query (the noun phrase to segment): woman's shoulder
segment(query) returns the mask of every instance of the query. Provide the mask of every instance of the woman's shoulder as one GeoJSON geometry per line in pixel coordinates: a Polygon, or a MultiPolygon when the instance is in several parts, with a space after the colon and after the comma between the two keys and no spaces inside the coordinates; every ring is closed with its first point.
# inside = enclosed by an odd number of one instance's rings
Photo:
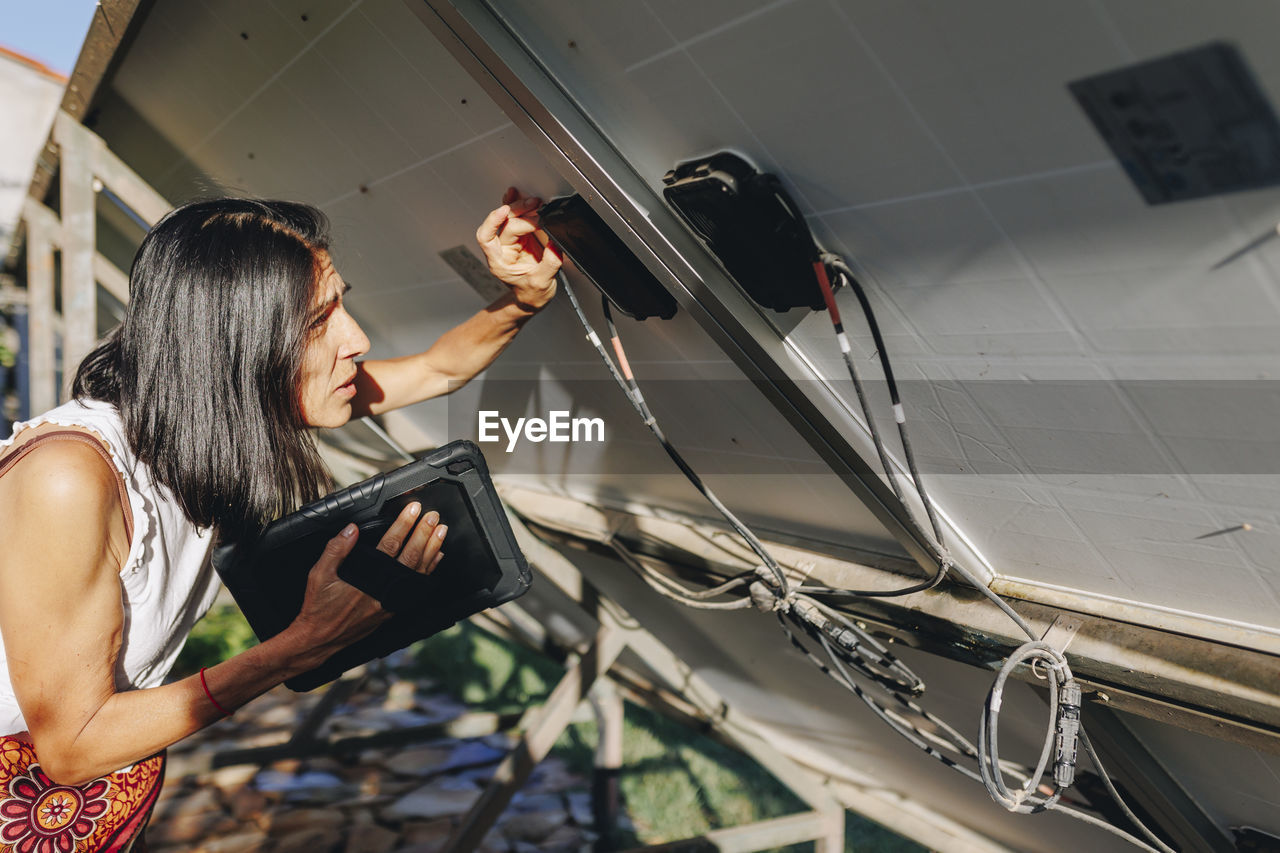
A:
{"type": "Polygon", "coordinates": [[[90,444],[101,444],[102,438],[89,428],[44,424],[24,431],[11,446],[0,452],[0,470],[10,458],[20,456],[0,478],[0,490],[10,485],[9,491],[20,491],[24,502],[42,504],[49,500],[63,501],[82,509],[91,504],[119,505],[119,491],[116,485],[117,474],[101,453],[90,444]],[[40,439],[56,432],[72,433],[84,436],[87,440],[67,440],[43,441],[36,447],[28,447],[40,439]]]}
{"type": "Polygon", "coordinates": [[[14,528],[5,535],[17,535],[23,530],[52,539],[61,537],[92,538],[101,542],[104,536],[112,543],[112,551],[127,550],[127,539],[121,513],[122,502],[117,473],[102,452],[92,445],[103,445],[101,437],[87,427],[46,423],[23,430],[10,446],[0,451],[0,519],[14,528]],[[84,436],[85,440],[49,440],[32,447],[33,442],[59,431],[84,436]]]}

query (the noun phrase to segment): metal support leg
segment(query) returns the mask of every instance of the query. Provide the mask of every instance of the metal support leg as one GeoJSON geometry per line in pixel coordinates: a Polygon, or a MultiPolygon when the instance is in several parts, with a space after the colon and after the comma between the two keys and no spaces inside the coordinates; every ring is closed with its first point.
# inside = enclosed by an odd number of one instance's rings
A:
{"type": "Polygon", "coordinates": [[[843,808],[837,808],[818,813],[821,821],[820,834],[815,839],[815,853],[841,853],[845,848],[845,821],[846,813],[843,808]]]}
{"type": "Polygon", "coordinates": [[[512,751],[498,767],[491,782],[444,847],[445,853],[464,853],[475,849],[538,763],[547,755],[557,739],[569,724],[576,709],[597,679],[608,670],[624,646],[622,638],[615,632],[602,626],[593,645],[569,668],[544,705],[533,717],[529,728],[512,751]]]}
{"type": "Polygon", "coordinates": [[[614,684],[606,679],[600,679],[593,688],[589,696],[597,719],[598,742],[595,753],[591,794],[594,830],[599,836],[593,848],[600,853],[615,849],[614,837],[620,805],[619,780],[622,763],[624,704],[621,695],[614,684]]]}
{"type": "MultiPolygon", "coordinates": [[[[729,706],[715,689],[652,634],[631,618],[616,601],[608,607],[591,611],[603,628],[615,634],[657,674],[668,683],[676,686],[686,700],[720,722],[721,730],[729,734],[734,743],[808,803],[822,818],[822,832],[807,839],[818,839],[818,853],[835,853],[843,849],[844,807],[828,787],[825,778],[802,767],[778,750],[770,741],[769,732],[729,706]]],[[[540,574],[576,601],[585,601],[596,594],[573,563],[568,558],[533,535],[520,519],[509,514],[520,548],[540,574]]]]}

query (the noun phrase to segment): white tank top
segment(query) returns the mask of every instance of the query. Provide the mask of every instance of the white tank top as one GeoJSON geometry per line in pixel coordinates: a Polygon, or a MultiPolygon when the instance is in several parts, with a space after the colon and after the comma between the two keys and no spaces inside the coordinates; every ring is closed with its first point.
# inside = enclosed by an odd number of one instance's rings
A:
{"type": "MultiPolygon", "coordinates": [[[[210,530],[194,527],[166,487],[153,483],[148,469],[139,463],[127,444],[120,415],[110,404],[91,400],[69,402],[27,422],[15,424],[12,437],[0,441],[0,453],[7,449],[22,430],[47,423],[88,428],[105,441],[115,466],[126,484],[133,520],[133,536],[121,576],[124,623],[123,646],[116,673],[116,690],[147,688],[162,684],[194,624],[210,608],[220,586],[209,562],[210,530]]],[[[0,735],[27,730],[26,724],[17,704],[0,638],[0,735]]],[[[5,540],[4,519],[0,518],[0,542],[5,540]]]]}

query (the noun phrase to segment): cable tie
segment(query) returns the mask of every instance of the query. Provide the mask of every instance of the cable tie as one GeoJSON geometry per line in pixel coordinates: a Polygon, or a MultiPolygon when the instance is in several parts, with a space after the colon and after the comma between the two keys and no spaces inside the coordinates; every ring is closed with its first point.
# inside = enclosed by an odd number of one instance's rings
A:
{"type": "Polygon", "coordinates": [[[586,336],[589,341],[596,347],[602,347],[602,343],[598,336],[594,330],[590,330],[586,336]]]}
{"type": "Polygon", "coordinates": [[[842,331],[837,334],[837,336],[841,351],[846,354],[851,353],[851,347],[846,334],[842,331]]]}
{"type": "Polygon", "coordinates": [[[899,425],[905,423],[905,411],[901,403],[893,405],[893,409],[895,420],[899,425]]]}
{"type": "Polygon", "coordinates": [[[1048,680],[1048,674],[1041,669],[1048,666],[1047,662],[1038,658],[1030,660],[1029,667],[1033,676],[1040,680],[1048,680]]]}
{"type": "Polygon", "coordinates": [[[752,604],[760,611],[767,613],[776,611],[778,597],[762,580],[756,580],[749,585],[748,590],[752,604]]]}

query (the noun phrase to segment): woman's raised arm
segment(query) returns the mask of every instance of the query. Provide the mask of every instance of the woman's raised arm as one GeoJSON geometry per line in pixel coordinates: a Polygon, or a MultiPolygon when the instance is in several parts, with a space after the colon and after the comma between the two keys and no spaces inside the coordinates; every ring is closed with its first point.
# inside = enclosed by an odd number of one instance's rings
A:
{"type": "Polygon", "coordinates": [[[455,391],[491,364],[532,316],[542,309],[554,295],[561,258],[545,234],[537,228],[537,210],[541,199],[524,196],[513,186],[504,193],[503,205],[490,213],[477,229],[476,238],[493,274],[511,288],[508,293],[440,337],[424,352],[387,360],[368,360],[360,362],[352,408],[353,416],[374,415],[455,391]]]}

